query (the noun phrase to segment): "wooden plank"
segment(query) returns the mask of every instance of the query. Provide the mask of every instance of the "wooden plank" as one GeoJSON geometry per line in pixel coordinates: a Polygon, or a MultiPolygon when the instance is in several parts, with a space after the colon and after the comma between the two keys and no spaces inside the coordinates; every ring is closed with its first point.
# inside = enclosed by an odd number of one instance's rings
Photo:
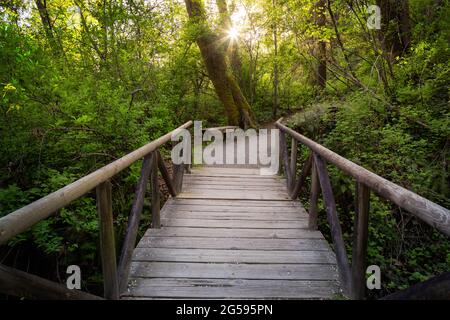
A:
{"type": "Polygon", "coordinates": [[[194,227],[217,228],[243,228],[266,229],[264,228],[273,229],[300,229],[308,227],[308,220],[286,221],[275,221],[273,222],[269,221],[247,220],[228,220],[198,219],[169,219],[163,218],[161,222],[163,226],[176,227],[194,227]]]}
{"type": "Polygon", "coordinates": [[[323,239],[323,235],[318,231],[313,231],[306,229],[251,229],[241,228],[237,229],[225,228],[206,228],[184,227],[166,227],[159,229],[148,229],[145,234],[145,236],[162,237],[197,237],[214,238],[218,237],[223,238],[256,238],[279,239],[323,239]]]}
{"type": "Polygon", "coordinates": [[[255,191],[243,192],[239,190],[219,190],[197,189],[192,189],[192,188],[179,194],[177,198],[189,198],[212,199],[235,199],[258,200],[290,200],[287,193],[266,191],[255,191]]]}
{"type": "Polygon", "coordinates": [[[301,215],[297,212],[298,213],[289,213],[267,212],[262,213],[254,212],[246,213],[248,212],[228,212],[228,213],[213,211],[210,212],[206,211],[187,211],[167,210],[163,209],[162,216],[163,218],[178,219],[207,219],[211,220],[215,219],[220,220],[249,220],[272,221],[278,220],[279,221],[292,221],[308,219],[305,215],[301,215]]]}
{"type": "Polygon", "coordinates": [[[285,207],[298,208],[304,208],[299,202],[292,201],[274,200],[266,200],[262,201],[258,200],[232,199],[216,199],[212,202],[211,200],[207,199],[190,199],[174,198],[170,198],[166,203],[166,205],[176,204],[177,205],[208,205],[212,207],[221,206],[230,207],[237,206],[246,208],[253,207],[280,207],[287,208],[285,207]]]}
{"type": "Polygon", "coordinates": [[[250,176],[246,177],[238,176],[225,177],[203,176],[187,174],[185,177],[185,183],[199,183],[222,184],[231,184],[240,183],[244,182],[250,184],[262,185],[273,184],[277,184],[284,185],[287,180],[276,177],[261,178],[263,176],[256,176],[258,177],[250,176]]]}
{"type": "Polygon", "coordinates": [[[230,190],[242,190],[250,192],[258,192],[260,191],[265,192],[286,193],[287,191],[286,187],[281,185],[277,185],[267,186],[269,185],[253,186],[247,185],[246,183],[229,185],[213,185],[205,183],[206,184],[186,184],[184,185],[186,192],[190,192],[192,190],[200,191],[201,190],[219,190],[222,192],[227,192],[230,190]]]}
{"type": "Polygon", "coordinates": [[[79,290],[69,290],[66,286],[13,268],[0,264],[0,293],[18,297],[23,297],[31,299],[62,300],[66,299],[73,300],[102,300],[102,298],[79,290]]]}
{"type": "Polygon", "coordinates": [[[187,263],[159,262],[133,262],[131,266],[133,277],[170,278],[191,278],[214,279],[257,279],[302,280],[338,280],[338,275],[334,266],[326,264],[291,264],[287,265],[271,264],[235,264],[187,263]]]}
{"type": "Polygon", "coordinates": [[[128,221],[127,229],[121,252],[120,259],[118,267],[119,287],[120,292],[126,289],[127,281],[128,283],[129,268],[131,261],[132,254],[136,244],[138,229],[141,217],[146,189],[152,164],[152,159],[151,155],[147,155],[144,159],[139,180],[137,186],[131,212],[128,221]]]}
{"type": "Polygon", "coordinates": [[[366,284],[365,279],[365,275],[367,251],[368,232],[369,214],[370,189],[361,183],[357,183],[356,193],[357,195],[357,207],[355,219],[354,236],[354,240],[352,256],[352,282],[351,280],[352,287],[352,291],[351,293],[352,299],[364,299],[366,284]]]}
{"type": "Polygon", "coordinates": [[[303,217],[307,217],[307,214],[304,208],[287,206],[288,207],[258,207],[226,206],[218,206],[196,205],[164,205],[164,211],[175,212],[175,211],[182,212],[212,212],[210,213],[218,212],[226,214],[227,213],[257,213],[255,214],[264,213],[273,213],[294,214],[303,217]]]}
{"type": "Polygon", "coordinates": [[[331,264],[335,265],[336,261],[334,255],[328,251],[283,251],[251,250],[223,250],[201,249],[158,248],[136,248],[132,261],[175,262],[214,263],[238,263],[259,264],[263,263],[278,264],[331,264]]]}
{"type": "Polygon", "coordinates": [[[229,298],[240,299],[330,299],[337,297],[339,291],[338,284],[334,281],[316,281],[294,280],[265,280],[223,279],[188,279],[178,278],[174,279],[160,278],[139,278],[134,279],[130,287],[130,291],[123,296],[128,297],[182,298],[205,299],[225,299],[229,298]]]}
{"type": "Polygon", "coordinates": [[[176,248],[209,249],[251,250],[269,250],[292,251],[305,250],[309,251],[313,250],[324,251],[330,250],[330,248],[325,240],[321,239],[271,239],[249,238],[229,239],[231,238],[213,238],[191,237],[143,237],[137,246],[140,248],[176,248]]]}
{"type": "Polygon", "coordinates": [[[119,290],[117,273],[116,256],[114,235],[112,207],[111,182],[107,181],[98,185],[96,189],[97,206],[97,210],[99,218],[100,242],[100,251],[102,264],[104,287],[104,294],[105,298],[115,300],[119,298],[119,290]]]}
{"type": "Polygon", "coordinates": [[[192,174],[214,175],[241,175],[239,176],[246,175],[259,175],[260,171],[259,169],[251,168],[238,168],[232,167],[234,168],[214,167],[196,167],[191,170],[192,174]]]}

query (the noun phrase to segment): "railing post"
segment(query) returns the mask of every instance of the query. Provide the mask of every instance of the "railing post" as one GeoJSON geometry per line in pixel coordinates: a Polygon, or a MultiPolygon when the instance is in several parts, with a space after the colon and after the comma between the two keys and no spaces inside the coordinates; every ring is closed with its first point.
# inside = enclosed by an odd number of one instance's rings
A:
{"type": "Polygon", "coordinates": [[[290,168],[290,172],[291,170],[292,177],[290,189],[291,189],[294,187],[296,178],[297,164],[297,158],[298,144],[297,140],[292,137],[291,149],[290,168]]]}
{"type": "Polygon", "coordinates": [[[370,201],[370,189],[362,183],[357,183],[356,190],[356,211],[354,227],[354,238],[352,258],[352,282],[351,298],[358,300],[363,299],[365,294],[365,274],[367,250],[368,232],[368,225],[370,201]]]}
{"type": "Polygon", "coordinates": [[[128,221],[127,229],[122,249],[118,267],[119,287],[120,292],[125,291],[128,283],[129,270],[132,256],[135,246],[142,212],[147,185],[152,165],[152,156],[151,154],[144,157],[139,180],[137,186],[130,215],[128,221]]]}
{"type": "Polygon", "coordinates": [[[97,203],[97,208],[100,224],[99,228],[100,230],[100,248],[102,264],[104,284],[104,297],[108,299],[112,299],[116,300],[119,299],[119,294],[115,246],[113,222],[112,206],[111,183],[107,181],[98,185],[96,189],[97,203]]]}
{"type": "Polygon", "coordinates": [[[317,171],[323,197],[326,207],[327,216],[330,227],[336,258],[341,279],[345,294],[350,295],[351,293],[351,271],[348,259],[345,245],[342,234],[342,230],[340,224],[333,192],[328,172],[325,161],[317,154],[313,155],[315,167],[317,171]]]}
{"type": "Polygon", "coordinates": [[[177,193],[177,192],[173,184],[173,182],[165,165],[164,160],[161,155],[159,151],[155,151],[157,152],[158,167],[164,180],[169,192],[170,193],[172,197],[176,197],[177,193]]]}
{"type": "Polygon", "coordinates": [[[287,143],[286,138],[286,134],[282,131],[280,131],[280,145],[282,160],[283,166],[285,170],[285,172],[287,183],[287,187],[289,191],[291,191],[292,181],[292,180],[289,161],[288,156],[287,143]]]}
{"type": "Polygon", "coordinates": [[[152,216],[152,228],[161,228],[160,217],[160,196],[159,192],[158,171],[158,158],[157,149],[152,153],[152,157],[151,182],[151,188],[152,196],[151,200],[152,216]]]}
{"type": "Polygon", "coordinates": [[[317,222],[318,216],[318,200],[320,191],[320,187],[317,170],[315,164],[314,158],[312,156],[312,161],[311,170],[312,174],[311,179],[311,187],[310,200],[309,217],[309,221],[308,225],[310,229],[315,230],[317,230],[318,226],[317,222]]]}

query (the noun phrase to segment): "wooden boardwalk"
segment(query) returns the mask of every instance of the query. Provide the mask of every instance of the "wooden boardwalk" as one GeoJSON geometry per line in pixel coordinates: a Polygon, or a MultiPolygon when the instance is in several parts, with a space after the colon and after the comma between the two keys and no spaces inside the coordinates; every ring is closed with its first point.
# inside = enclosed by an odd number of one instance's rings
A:
{"type": "Polygon", "coordinates": [[[223,299],[244,298],[253,299],[325,299],[336,298],[340,291],[335,255],[320,232],[308,230],[308,216],[299,202],[289,200],[285,181],[277,176],[260,176],[257,168],[201,167],[193,169],[191,174],[185,175],[183,183],[183,192],[176,197],[168,199],[161,212],[162,229],[148,229],[135,250],[132,261],[128,290],[121,295],[126,299],[157,299],[164,298],[207,299],[216,298],[223,299]]]}

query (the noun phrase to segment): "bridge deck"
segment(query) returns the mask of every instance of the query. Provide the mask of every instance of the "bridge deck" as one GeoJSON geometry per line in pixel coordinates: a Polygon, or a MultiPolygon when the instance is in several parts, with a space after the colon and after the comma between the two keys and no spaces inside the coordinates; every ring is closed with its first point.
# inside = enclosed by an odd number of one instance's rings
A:
{"type": "Polygon", "coordinates": [[[161,211],[162,229],[148,229],[135,250],[132,263],[128,290],[121,295],[125,299],[183,298],[188,299],[234,298],[313,299],[327,299],[335,297],[340,291],[335,256],[320,232],[308,230],[307,214],[301,205],[288,198],[284,180],[276,176],[260,176],[257,168],[200,167],[184,177],[183,192],[176,198],[169,199],[161,211]]]}

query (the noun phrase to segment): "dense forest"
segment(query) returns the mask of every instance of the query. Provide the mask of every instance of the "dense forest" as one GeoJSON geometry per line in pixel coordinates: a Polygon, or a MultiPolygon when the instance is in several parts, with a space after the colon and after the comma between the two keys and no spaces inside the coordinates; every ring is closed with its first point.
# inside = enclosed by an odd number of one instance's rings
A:
{"type": "MultiPolygon", "coordinates": [[[[447,208],[450,203],[450,2],[445,0],[166,0],[7,0],[0,3],[0,217],[72,182],[192,119],[201,120],[208,126],[238,125],[244,128],[266,127],[282,116],[290,127],[360,165],[447,208]]],[[[62,282],[67,264],[78,264],[91,272],[83,278],[83,289],[93,292],[101,291],[101,270],[98,252],[98,227],[95,197],[93,193],[60,210],[58,215],[45,220],[0,248],[0,262],[62,282]]],[[[370,292],[373,299],[450,270],[450,241],[446,237],[373,193],[370,212],[368,264],[380,266],[383,271],[383,290],[370,292]]],[[[350,253],[354,214],[354,182],[337,169],[329,166],[345,241],[350,253]]],[[[140,168],[138,162],[113,179],[115,225],[117,233],[123,234],[140,168]]],[[[329,235],[322,202],[319,229],[329,235]]],[[[301,200],[308,207],[308,193],[301,200]]]]}

